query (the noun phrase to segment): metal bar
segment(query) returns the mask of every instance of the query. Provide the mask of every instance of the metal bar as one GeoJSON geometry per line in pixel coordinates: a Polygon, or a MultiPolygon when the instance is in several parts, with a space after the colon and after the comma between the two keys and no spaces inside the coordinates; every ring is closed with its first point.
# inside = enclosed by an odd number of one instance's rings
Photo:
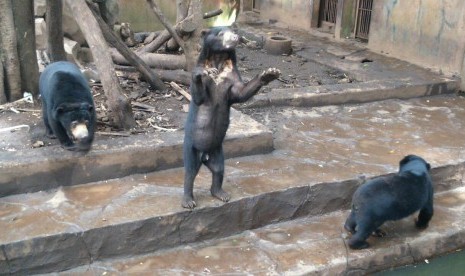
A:
{"type": "Polygon", "coordinates": [[[358,4],[357,23],[356,33],[355,37],[363,39],[368,40],[369,34],[369,29],[371,20],[371,16],[373,4],[373,0],[360,0],[358,4]]]}
{"type": "Polygon", "coordinates": [[[339,0],[323,0],[323,17],[322,21],[328,22],[333,24],[336,22],[337,6],[337,1],[339,0]]]}

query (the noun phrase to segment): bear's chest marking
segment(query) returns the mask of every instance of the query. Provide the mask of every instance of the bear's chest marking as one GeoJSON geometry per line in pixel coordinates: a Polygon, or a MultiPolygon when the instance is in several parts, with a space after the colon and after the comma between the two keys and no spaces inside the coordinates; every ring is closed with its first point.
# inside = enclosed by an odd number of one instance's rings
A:
{"type": "Polygon", "coordinates": [[[225,82],[233,71],[233,65],[232,60],[228,59],[223,62],[216,65],[216,66],[210,63],[207,63],[206,66],[207,69],[212,68],[216,68],[218,71],[218,73],[212,76],[211,76],[216,85],[225,82]]]}

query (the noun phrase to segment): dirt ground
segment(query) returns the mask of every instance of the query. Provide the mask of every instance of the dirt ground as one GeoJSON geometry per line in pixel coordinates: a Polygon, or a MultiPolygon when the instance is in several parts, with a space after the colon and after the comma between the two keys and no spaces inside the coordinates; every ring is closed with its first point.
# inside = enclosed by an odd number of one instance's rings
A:
{"type": "MultiPolygon", "coordinates": [[[[106,139],[110,137],[114,138],[120,135],[124,136],[158,132],[182,130],[187,111],[188,101],[171,87],[165,92],[161,93],[150,88],[148,84],[140,80],[136,72],[133,76],[126,74],[120,77],[120,81],[127,97],[131,98],[135,118],[138,126],[130,132],[123,132],[112,127],[111,121],[101,84],[97,83],[91,84],[97,113],[97,139],[106,139]]],[[[288,88],[352,82],[344,73],[331,68],[305,59],[296,54],[278,56],[267,54],[265,50],[250,48],[244,45],[239,45],[237,49],[238,67],[244,82],[249,80],[267,68],[275,67],[281,70],[282,76],[262,89],[259,93],[266,93],[274,88],[288,88]]],[[[10,110],[0,110],[0,120],[7,120],[9,125],[29,125],[32,133],[32,138],[29,144],[25,141],[24,148],[38,147],[58,144],[58,141],[47,138],[44,134],[45,130],[42,121],[40,101],[33,104],[22,104],[16,107],[20,113],[15,113],[10,110]]],[[[245,113],[253,116],[254,110],[249,110],[245,113]]],[[[189,91],[188,87],[180,85],[184,90],[189,91]]],[[[7,141],[0,141],[4,151],[3,146],[7,141]]],[[[0,129],[5,125],[0,124],[0,129]]]]}

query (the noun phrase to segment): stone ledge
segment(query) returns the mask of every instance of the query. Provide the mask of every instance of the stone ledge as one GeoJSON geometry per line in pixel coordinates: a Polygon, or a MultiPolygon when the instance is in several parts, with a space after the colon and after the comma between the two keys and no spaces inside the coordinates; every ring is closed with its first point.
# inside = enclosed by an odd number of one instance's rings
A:
{"type": "Polygon", "coordinates": [[[450,79],[445,79],[441,82],[428,82],[417,80],[381,80],[359,83],[328,85],[305,87],[301,88],[279,89],[274,89],[267,93],[257,95],[242,107],[249,108],[253,108],[270,106],[285,106],[308,107],[361,103],[371,102],[390,99],[406,99],[427,96],[456,93],[458,88],[458,81],[450,79]]]}
{"type": "MultiPolygon", "coordinates": [[[[352,193],[362,181],[360,178],[328,183],[294,183],[295,187],[253,195],[242,195],[225,204],[215,201],[192,211],[187,211],[179,207],[180,196],[159,194],[159,210],[144,211],[125,205],[126,213],[121,216],[107,218],[102,215],[100,220],[90,223],[82,217],[85,213],[76,217],[81,221],[74,221],[71,214],[60,215],[64,221],[48,218],[47,229],[30,229],[29,233],[24,229],[18,229],[17,238],[3,237],[1,244],[5,255],[0,260],[1,273],[43,273],[62,270],[114,257],[131,256],[203,241],[227,237],[247,230],[261,227],[269,224],[305,216],[316,216],[339,210],[348,208],[352,193]],[[60,225],[55,231],[52,224],[60,225]],[[72,252],[72,257],[63,252],[72,252]],[[43,234],[37,234],[43,230],[43,234]]],[[[465,163],[458,163],[435,168],[432,171],[433,182],[443,184],[435,188],[437,192],[452,189],[461,186],[465,163]]],[[[48,212],[39,205],[32,208],[35,212],[44,213],[48,212]]],[[[32,195],[24,200],[36,202],[32,195]]],[[[177,195],[178,190],[171,188],[177,195]]],[[[52,198],[45,203],[53,202],[52,198]]],[[[144,199],[135,200],[144,202],[144,199]]],[[[15,205],[22,204],[16,201],[15,205]]]]}
{"type": "MultiPolygon", "coordinates": [[[[155,135],[143,135],[128,137],[123,137],[112,140],[96,141],[91,151],[85,155],[67,151],[58,146],[1,153],[2,161],[0,165],[0,196],[5,196],[13,194],[26,193],[55,188],[61,186],[68,186],[121,177],[133,174],[142,173],[182,166],[182,147],[184,136],[184,131],[162,133],[155,135]]],[[[273,148],[272,134],[269,130],[246,115],[233,110],[231,117],[231,125],[225,140],[224,149],[227,158],[233,157],[272,152],[273,148]]]]}

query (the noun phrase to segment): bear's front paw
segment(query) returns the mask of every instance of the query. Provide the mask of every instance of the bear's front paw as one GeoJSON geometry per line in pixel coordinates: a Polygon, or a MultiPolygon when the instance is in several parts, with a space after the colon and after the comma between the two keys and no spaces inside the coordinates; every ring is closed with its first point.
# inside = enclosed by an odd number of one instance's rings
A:
{"type": "Polygon", "coordinates": [[[205,75],[207,75],[213,78],[213,77],[217,76],[219,72],[218,69],[213,67],[214,68],[208,68],[203,71],[205,71],[205,75]]]}
{"type": "Polygon", "coordinates": [[[275,68],[269,68],[263,72],[260,77],[261,82],[266,85],[267,84],[272,81],[278,78],[279,78],[281,73],[279,69],[275,68]]]}
{"type": "Polygon", "coordinates": [[[203,72],[201,71],[194,71],[192,76],[194,81],[195,82],[199,83],[200,81],[201,83],[203,72]]]}

